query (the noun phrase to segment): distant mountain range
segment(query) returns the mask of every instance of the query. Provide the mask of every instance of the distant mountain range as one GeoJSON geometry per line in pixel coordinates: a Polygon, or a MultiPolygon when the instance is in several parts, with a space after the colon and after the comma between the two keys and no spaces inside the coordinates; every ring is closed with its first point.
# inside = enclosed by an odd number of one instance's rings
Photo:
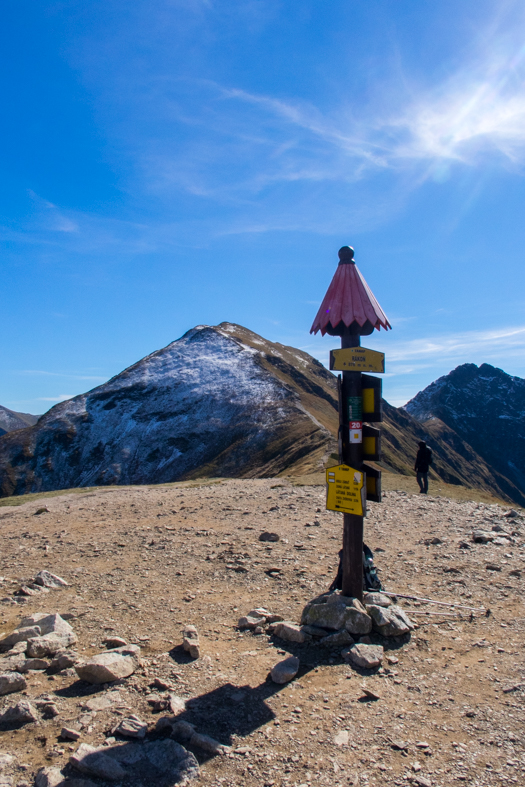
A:
{"type": "MultiPolygon", "coordinates": [[[[91,485],[161,483],[207,476],[244,477],[269,477],[281,474],[302,475],[323,469],[335,454],[338,423],[336,377],[315,359],[298,349],[270,342],[237,324],[223,323],[218,326],[198,326],[173,343],[148,356],[98,388],[52,407],[35,425],[0,436],[0,496],[91,485]]],[[[382,467],[403,474],[411,474],[418,441],[425,438],[434,449],[436,475],[448,482],[476,487],[520,503],[525,503],[525,485],[493,463],[490,454],[474,448],[472,435],[461,427],[459,406],[455,410],[458,423],[434,412],[434,399],[429,394],[433,385],[444,391],[454,371],[423,391],[403,409],[384,403],[382,467]],[[426,397],[424,407],[415,406],[419,397],[426,397]]],[[[508,381],[520,381],[490,367],[467,366],[477,371],[488,368],[508,381]]],[[[494,412],[505,415],[508,411],[493,402],[494,412]]],[[[514,383],[503,392],[506,398],[517,389],[514,383]]]]}
{"type": "MultiPolygon", "coordinates": [[[[492,469],[502,493],[525,506],[525,380],[508,374],[488,364],[482,364],[479,368],[474,364],[464,364],[431,384],[405,405],[405,410],[422,425],[435,438],[443,439],[445,432],[450,430],[472,449],[479,464],[480,457],[492,469]]],[[[473,460],[466,455],[464,464],[473,460]]]]}
{"type": "Polygon", "coordinates": [[[0,436],[8,432],[19,429],[25,428],[28,426],[33,426],[38,420],[39,416],[37,416],[25,413],[16,412],[0,405],[0,436]]]}

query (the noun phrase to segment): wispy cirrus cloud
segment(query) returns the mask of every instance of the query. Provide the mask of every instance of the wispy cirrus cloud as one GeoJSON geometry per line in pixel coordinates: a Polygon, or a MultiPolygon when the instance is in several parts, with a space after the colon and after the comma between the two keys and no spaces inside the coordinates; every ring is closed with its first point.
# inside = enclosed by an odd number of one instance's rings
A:
{"type": "Polygon", "coordinates": [[[65,401],[74,398],[75,395],[71,394],[62,394],[55,397],[38,397],[35,401],[52,402],[57,403],[65,401]]]}
{"type": "MultiPolygon", "coordinates": [[[[16,374],[32,376],[38,376],[55,377],[97,382],[104,382],[109,378],[106,376],[97,376],[72,373],[60,373],[41,370],[19,370],[16,374]]],[[[68,396],[67,398],[72,398],[68,396]]]]}
{"type": "Polygon", "coordinates": [[[390,361],[396,363],[403,363],[410,362],[418,364],[428,362],[434,363],[436,359],[444,361],[451,361],[465,359],[469,360],[482,358],[486,361],[496,361],[503,362],[511,357],[519,356],[524,366],[523,355],[525,348],[525,326],[513,326],[489,330],[477,330],[395,342],[391,340],[388,355],[390,361]]]}

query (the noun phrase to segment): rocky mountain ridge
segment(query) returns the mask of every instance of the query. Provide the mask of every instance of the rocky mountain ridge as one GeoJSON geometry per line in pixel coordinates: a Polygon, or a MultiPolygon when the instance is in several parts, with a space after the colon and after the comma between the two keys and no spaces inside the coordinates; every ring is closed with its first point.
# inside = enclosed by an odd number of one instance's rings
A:
{"type": "MultiPolygon", "coordinates": [[[[103,385],[52,408],[33,426],[0,437],[0,497],[75,487],[127,484],[154,484],[212,476],[252,478],[285,475],[307,475],[318,472],[337,457],[337,378],[315,359],[300,350],[269,341],[243,327],[228,322],[215,326],[198,326],[173,343],[139,361],[103,385]]],[[[432,446],[435,458],[432,475],[448,483],[474,487],[521,504],[524,498],[518,485],[500,468],[495,468],[489,456],[478,454],[469,439],[444,417],[433,416],[422,422],[406,409],[398,409],[384,402],[384,421],[382,430],[383,468],[395,473],[411,475],[418,441],[425,438],[432,446]]]]}
{"type": "Polygon", "coordinates": [[[472,448],[473,452],[484,461],[499,478],[498,483],[506,494],[521,505],[525,505],[525,379],[507,374],[502,370],[485,363],[478,367],[474,364],[463,364],[431,384],[405,405],[405,410],[431,433],[435,434],[446,427],[472,448]]]}
{"type": "Polygon", "coordinates": [[[0,436],[8,432],[34,425],[38,420],[39,416],[26,413],[22,413],[10,410],[10,409],[0,405],[0,436]]]}

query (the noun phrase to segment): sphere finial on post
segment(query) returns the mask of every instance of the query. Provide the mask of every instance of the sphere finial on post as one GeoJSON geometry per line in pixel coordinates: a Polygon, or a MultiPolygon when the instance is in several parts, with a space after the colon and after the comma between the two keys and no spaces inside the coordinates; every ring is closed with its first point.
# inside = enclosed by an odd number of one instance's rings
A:
{"type": "Polygon", "coordinates": [[[338,253],[339,259],[339,265],[344,264],[355,264],[354,255],[354,251],[353,247],[348,246],[344,246],[339,249],[338,253]]]}

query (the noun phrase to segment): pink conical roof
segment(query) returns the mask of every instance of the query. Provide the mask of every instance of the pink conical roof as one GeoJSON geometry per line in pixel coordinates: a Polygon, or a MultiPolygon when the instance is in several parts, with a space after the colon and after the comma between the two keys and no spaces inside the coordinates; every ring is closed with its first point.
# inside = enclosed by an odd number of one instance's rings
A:
{"type": "Polygon", "coordinates": [[[322,334],[328,333],[334,335],[341,322],[348,329],[354,322],[360,328],[369,327],[368,334],[375,328],[379,330],[381,326],[387,331],[391,326],[386,316],[353,260],[353,249],[344,246],[339,252],[340,262],[314,321],[310,333],[316,333],[320,330],[322,334]]]}

